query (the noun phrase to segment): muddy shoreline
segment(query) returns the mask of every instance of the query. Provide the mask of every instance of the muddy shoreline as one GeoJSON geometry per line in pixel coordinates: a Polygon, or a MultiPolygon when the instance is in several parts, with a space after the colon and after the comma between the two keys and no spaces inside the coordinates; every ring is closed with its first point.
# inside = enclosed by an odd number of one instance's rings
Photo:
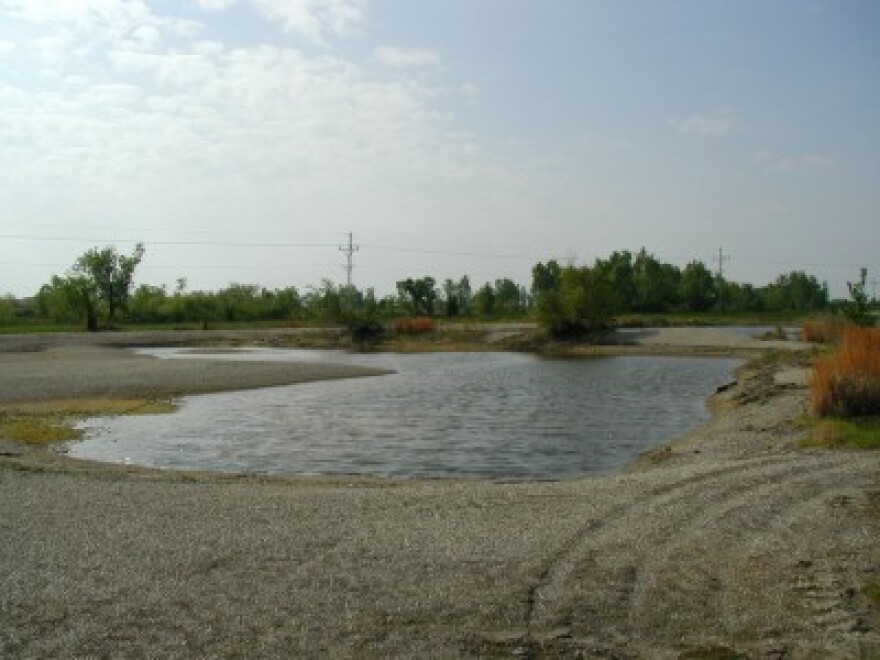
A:
{"type": "MultiPolygon", "coordinates": [[[[694,433],[649,454],[621,474],[561,482],[422,481],[339,477],[259,477],[210,473],[182,473],[88,463],[42,452],[0,457],[0,655],[7,657],[289,657],[294,654],[351,657],[669,657],[728,649],[753,657],[875,657],[880,655],[880,615],[863,594],[864,585],[880,582],[880,453],[807,451],[799,448],[806,391],[800,380],[770,363],[741,372],[738,384],[716,398],[717,417],[694,433]]],[[[46,352],[0,354],[0,398],[23,400],[45,386],[48,398],[88,391],[80,376],[84,363],[118,384],[143,377],[143,360],[111,348],[56,348],[46,352]],[[34,364],[44,359],[55,383],[34,364]]],[[[184,376],[156,376],[148,391],[169,395],[162,387],[184,376]]],[[[684,336],[660,335],[683,351],[684,336]]],[[[690,337],[696,351],[713,341],[690,337]]]]}

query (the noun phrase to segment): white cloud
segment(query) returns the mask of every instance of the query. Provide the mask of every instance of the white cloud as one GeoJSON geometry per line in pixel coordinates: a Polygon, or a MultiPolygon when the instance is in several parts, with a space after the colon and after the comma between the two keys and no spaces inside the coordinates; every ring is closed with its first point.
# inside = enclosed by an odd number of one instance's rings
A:
{"type": "MultiPolygon", "coordinates": [[[[329,54],[264,43],[223,44],[211,30],[223,17],[206,16],[203,32],[180,30],[172,17],[149,14],[137,18],[107,9],[106,15],[87,11],[72,19],[39,21],[25,31],[40,42],[41,58],[33,42],[15,42],[29,57],[20,58],[29,69],[15,75],[0,65],[0,145],[0,206],[15,209],[22,223],[58,216],[76,232],[77,223],[118,225],[116,236],[142,238],[137,229],[181,229],[298,231],[335,226],[357,231],[371,222],[392,224],[393,217],[410,217],[410,226],[431,226],[447,215],[458,217],[469,199],[501,199],[504,190],[525,188],[515,174],[484,151],[472,134],[457,130],[446,106],[450,95],[474,95],[477,88],[448,83],[436,86],[329,54]],[[53,75],[36,81],[41,68],[53,75]]],[[[324,38],[343,23],[318,23],[315,34],[324,38]]],[[[9,15],[9,2],[0,5],[0,22],[9,15]]],[[[193,255],[183,255],[180,262],[192,265],[193,255]]]]}
{"type": "Polygon", "coordinates": [[[383,46],[375,49],[374,54],[374,59],[384,65],[396,68],[420,68],[436,66],[440,64],[440,55],[434,51],[423,49],[404,49],[387,46],[383,46]]]}
{"type": "Polygon", "coordinates": [[[694,114],[677,123],[677,128],[679,133],[683,135],[712,136],[724,135],[730,132],[734,126],[734,122],[728,111],[719,111],[714,113],[702,114],[694,114]]]}
{"type": "Polygon", "coordinates": [[[781,155],[767,150],[763,150],[753,154],[754,159],[763,166],[769,169],[785,172],[807,169],[818,169],[836,166],[835,160],[828,155],[816,153],[808,153],[800,155],[781,155]]]}
{"type": "Polygon", "coordinates": [[[249,0],[266,19],[279,22],[285,31],[295,33],[319,44],[324,44],[329,37],[343,36],[352,30],[362,19],[362,0],[249,0]]]}
{"type": "Polygon", "coordinates": [[[490,182],[492,187],[504,186],[508,176],[478,148],[472,135],[455,131],[448,116],[432,106],[438,91],[409,81],[390,80],[371,75],[350,61],[330,56],[312,57],[294,49],[268,45],[230,48],[216,42],[194,41],[165,48],[155,21],[116,43],[107,51],[90,52],[87,67],[65,67],[63,60],[80,49],[94,35],[72,35],[49,49],[59,58],[56,89],[49,85],[27,89],[1,83],[5,121],[0,126],[0,143],[18,145],[0,153],[0,170],[11,174],[0,185],[0,191],[15,191],[22,208],[34,181],[52,181],[54,199],[65,200],[72,212],[79,202],[91,213],[147,213],[171,193],[185,198],[172,213],[200,216],[206,204],[227,215],[247,198],[257,205],[301,208],[325,199],[329,190],[347,190],[349,200],[371,195],[380,187],[437,188],[490,182]]]}
{"type": "Polygon", "coordinates": [[[7,13],[30,21],[42,23],[66,23],[85,30],[98,25],[108,26],[124,23],[130,24],[147,21],[152,14],[148,6],[141,0],[0,0],[0,9],[7,13]]]}
{"type": "Polygon", "coordinates": [[[476,84],[469,82],[461,85],[459,91],[470,104],[476,104],[480,96],[480,89],[476,84]]]}
{"type": "Polygon", "coordinates": [[[222,11],[237,3],[237,0],[197,0],[198,5],[205,11],[222,11]]]}
{"type": "Polygon", "coordinates": [[[15,48],[14,43],[0,39],[0,59],[1,59],[11,53],[15,48]]]}

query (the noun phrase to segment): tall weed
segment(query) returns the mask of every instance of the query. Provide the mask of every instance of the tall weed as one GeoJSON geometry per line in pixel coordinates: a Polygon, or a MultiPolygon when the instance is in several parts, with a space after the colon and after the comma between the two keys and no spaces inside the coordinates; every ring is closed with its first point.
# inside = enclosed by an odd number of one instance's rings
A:
{"type": "Polygon", "coordinates": [[[425,334],[432,332],[436,329],[436,325],[434,321],[427,317],[415,317],[411,318],[398,318],[393,321],[393,329],[396,334],[415,335],[425,334]]]}
{"type": "Polygon", "coordinates": [[[840,320],[828,317],[824,318],[807,320],[802,325],[802,333],[804,341],[815,343],[834,343],[841,339],[845,325],[840,320]]]}
{"type": "Polygon", "coordinates": [[[864,328],[849,326],[843,330],[842,340],[838,348],[831,354],[818,360],[814,365],[811,382],[812,409],[818,417],[830,416],[849,417],[880,415],[880,328],[864,328]]]}

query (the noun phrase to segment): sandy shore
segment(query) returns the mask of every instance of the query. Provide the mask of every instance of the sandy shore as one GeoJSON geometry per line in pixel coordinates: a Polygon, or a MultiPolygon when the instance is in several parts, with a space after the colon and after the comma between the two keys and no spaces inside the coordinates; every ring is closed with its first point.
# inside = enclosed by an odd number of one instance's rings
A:
{"type": "MultiPolygon", "coordinates": [[[[711,423],[617,475],[561,482],[412,481],[342,478],[260,478],[228,475],[171,473],[87,463],[41,453],[0,457],[0,657],[627,657],[676,658],[686,653],[728,649],[759,658],[880,657],[880,614],[861,590],[880,581],[880,455],[876,452],[810,452],[798,449],[806,392],[796,369],[748,372],[715,402],[719,413],[711,423]]],[[[82,359],[121,389],[145,376],[158,394],[185,375],[158,375],[175,364],[134,357],[113,349],[57,347],[49,352],[0,354],[0,402],[35,396],[44,386],[52,397],[82,393],[82,359]]],[[[268,368],[246,386],[277,373],[268,368]]],[[[243,372],[229,371],[227,387],[243,372]]],[[[692,335],[694,347],[710,340],[692,335]]]]}

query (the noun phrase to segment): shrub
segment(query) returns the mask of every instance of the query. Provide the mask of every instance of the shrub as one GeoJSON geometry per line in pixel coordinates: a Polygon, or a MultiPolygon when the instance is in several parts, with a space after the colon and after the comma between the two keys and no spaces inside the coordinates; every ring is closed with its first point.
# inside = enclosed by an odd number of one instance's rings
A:
{"type": "Polygon", "coordinates": [[[842,336],[844,325],[841,321],[828,317],[824,318],[807,320],[802,325],[802,332],[804,341],[816,343],[833,343],[838,341],[842,336]]]}
{"type": "Polygon", "coordinates": [[[434,321],[427,317],[414,317],[410,318],[399,318],[394,320],[393,325],[393,329],[396,334],[415,335],[421,335],[434,331],[436,327],[434,321]]]}
{"type": "Polygon", "coordinates": [[[844,330],[841,344],[832,354],[818,360],[814,367],[811,382],[812,409],[819,418],[831,415],[843,417],[867,416],[880,414],[880,328],[862,328],[851,326],[844,330]]]}

